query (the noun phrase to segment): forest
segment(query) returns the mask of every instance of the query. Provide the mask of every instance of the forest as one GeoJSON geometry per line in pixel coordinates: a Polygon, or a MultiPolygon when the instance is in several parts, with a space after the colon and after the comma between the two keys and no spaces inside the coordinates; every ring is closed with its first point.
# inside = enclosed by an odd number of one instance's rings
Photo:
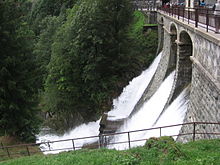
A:
{"type": "Polygon", "coordinates": [[[140,11],[135,11],[131,0],[30,0],[0,0],[0,94],[0,136],[13,136],[24,142],[34,142],[42,126],[48,126],[60,133],[62,133],[82,123],[97,120],[105,112],[109,111],[112,107],[112,102],[122,91],[132,78],[140,74],[142,70],[148,67],[156,55],[157,43],[157,31],[151,30],[143,32],[143,28],[146,19],[140,11]]]}

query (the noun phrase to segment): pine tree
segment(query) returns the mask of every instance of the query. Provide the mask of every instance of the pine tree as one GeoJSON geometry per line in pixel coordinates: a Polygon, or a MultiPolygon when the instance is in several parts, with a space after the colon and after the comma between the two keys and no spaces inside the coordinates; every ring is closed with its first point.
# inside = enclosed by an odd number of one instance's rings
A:
{"type": "Polygon", "coordinates": [[[19,2],[13,0],[1,1],[0,4],[0,49],[0,117],[0,135],[6,135],[15,136],[19,138],[24,141],[33,141],[37,132],[38,134],[39,126],[39,119],[37,118],[36,99],[35,95],[36,91],[35,84],[36,79],[35,66],[33,62],[32,49],[32,44],[33,34],[31,30],[30,31],[27,24],[24,20],[24,15],[27,13],[24,13],[23,6],[24,1],[19,2]]]}

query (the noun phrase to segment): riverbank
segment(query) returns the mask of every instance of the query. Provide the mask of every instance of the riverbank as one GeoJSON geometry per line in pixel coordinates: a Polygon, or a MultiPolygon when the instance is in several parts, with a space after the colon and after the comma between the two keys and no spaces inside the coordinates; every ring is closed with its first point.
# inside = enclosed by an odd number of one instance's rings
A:
{"type": "Polygon", "coordinates": [[[41,165],[45,164],[50,165],[72,165],[104,165],[135,165],[140,164],[144,165],[169,164],[175,164],[184,165],[188,164],[199,165],[204,164],[202,165],[220,164],[220,139],[212,140],[200,140],[195,142],[191,142],[186,144],[175,143],[172,139],[165,137],[158,138],[151,138],[143,147],[139,147],[128,150],[122,151],[113,150],[105,149],[99,149],[91,150],[85,149],[76,151],[66,152],[61,153],[56,155],[40,155],[20,158],[3,162],[0,165],[30,165],[28,164],[37,165],[41,165]]]}

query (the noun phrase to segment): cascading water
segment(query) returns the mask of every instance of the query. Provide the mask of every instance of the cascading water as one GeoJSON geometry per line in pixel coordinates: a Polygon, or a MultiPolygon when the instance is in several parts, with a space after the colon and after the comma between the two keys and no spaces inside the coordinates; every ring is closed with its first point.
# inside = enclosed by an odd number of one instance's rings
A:
{"type": "MultiPolygon", "coordinates": [[[[68,133],[64,134],[63,136],[59,136],[51,134],[47,134],[45,135],[39,134],[38,137],[37,143],[54,141],[70,139],[78,138],[83,137],[93,136],[97,136],[99,133],[99,124],[100,120],[99,120],[95,122],[91,122],[87,124],[83,124],[77,127],[68,133]]],[[[57,151],[52,151],[44,152],[44,154],[48,154],[48,153],[52,154],[62,152],[60,151],[65,151],[72,150],[72,148],[73,144],[71,140],[67,141],[59,142],[52,143],[49,143],[50,146],[48,146],[48,143],[43,144],[39,147],[42,151],[52,149],[50,150],[55,150],[57,151]]],[[[74,144],[77,149],[80,149],[84,144],[91,143],[98,141],[98,138],[90,138],[88,139],[82,139],[76,140],[75,139],[74,144]]]]}
{"type": "Polygon", "coordinates": [[[154,74],[156,70],[162,55],[162,51],[155,59],[154,61],[149,68],[142,72],[141,75],[133,79],[123,90],[123,91],[119,97],[113,100],[113,108],[112,110],[108,112],[108,120],[113,120],[122,119],[128,117],[135,105],[141,97],[144,91],[148,85],[154,74]]]}
{"type": "MultiPolygon", "coordinates": [[[[157,127],[161,127],[167,125],[173,125],[178,124],[183,122],[187,109],[189,98],[190,86],[189,86],[185,88],[181,93],[172,103],[165,111],[154,126],[157,127]]],[[[164,128],[162,132],[161,131],[161,136],[165,136],[176,135],[178,134],[181,127],[182,126],[175,126],[177,127],[164,128]]]]}
{"type": "MultiPolygon", "coordinates": [[[[120,132],[142,129],[172,125],[179,124],[183,122],[187,108],[189,100],[189,91],[190,87],[185,88],[181,93],[164,112],[159,119],[156,124],[153,124],[163,109],[163,105],[165,105],[165,101],[168,96],[164,93],[163,95],[164,90],[170,90],[164,88],[170,88],[168,84],[172,81],[173,77],[173,72],[162,84],[161,86],[148,102],[144,104],[140,111],[129,120],[119,131],[120,132]]],[[[181,126],[171,127],[161,129],[163,130],[156,129],[140,132],[136,132],[130,133],[129,137],[131,141],[143,139],[147,139],[151,137],[167,136],[176,135],[179,133],[181,126]]],[[[112,140],[111,143],[123,142],[128,141],[128,134],[119,135],[112,140]]],[[[108,148],[124,149],[128,149],[128,143],[121,143],[123,144],[117,144],[108,148]]],[[[133,143],[131,143],[131,147],[137,146],[144,145],[145,141],[146,140],[140,141],[133,143]]]]}
{"type": "MultiPolygon", "coordinates": [[[[156,124],[154,124],[164,107],[166,103],[170,93],[173,84],[175,71],[171,73],[161,85],[153,96],[145,103],[143,105],[137,113],[125,122],[125,123],[117,132],[121,132],[160,126],[182,123],[184,118],[187,107],[189,91],[189,87],[184,90],[173,102],[164,112],[159,119],[156,124]]],[[[127,87],[125,87],[122,93],[118,98],[113,100],[114,107],[108,114],[108,120],[114,120],[123,119],[129,116],[133,109],[145,90],[153,76],[159,63],[162,54],[161,52],[154,61],[151,66],[140,75],[132,80],[127,87]]],[[[39,135],[39,140],[36,142],[43,142],[76,138],[92,136],[97,136],[99,133],[99,124],[100,120],[86,124],[83,124],[69,132],[69,133],[62,136],[50,135],[39,135]]],[[[153,131],[134,133],[130,133],[130,140],[145,139],[154,136],[158,136],[161,134],[157,131],[153,131]]],[[[52,149],[71,148],[73,145],[71,140],[63,142],[55,143],[50,143],[50,146],[45,145],[41,145],[42,150],[51,148],[52,149]]],[[[96,142],[100,139],[97,138],[93,138],[89,139],[79,140],[74,141],[74,145],[78,148],[82,147],[84,144],[96,142]]],[[[169,135],[178,134],[180,127],[176,128],[170,128],[161,133],[163,135],[169,135]]],[[[119,135],[111,140],[110,143],[119,142],[128,140],[128,135],[119,135]]],[[[108,146],[109,148],[124,149],[128,149],[128,144],[122,144],[118,145],[108,146]]],[[[143,145],[146,142],[144,141],[136,143],[132,143],[131,146],[143,145]]],[[[47,153],[57,153],[61,151],[65,151],[70,149],[65,149],[63,150],[59,150],[52,152],[47,153]]]]}
{"type": "MultiPolygon", "coordinates": [[[[109,113],[111,120],[114,120],[124,118],[128,116],[137,102],[140,98],[155,72],[159,62],[162,55],[162,51],[155,59],[154,61],[149,68],[142,72],[141,76],[136,77],[130,82],[128,86],[125,87],[121,95],[116,99],[114,99],[114,107],[109,113]]],[[[93,136],[97,136],[99,133],[99,124],[100,120],[99,120],[95,122],[91,122],[87,124],[83,124],[74,129],[68,133],[64,134],[63,136],[59,136],[51,134],[39,134],[38,137],[37,143],[52,141],[62,140],[69,139],[84,137],[93,136]]],[[[50,143],[49,147],[47,143],[41,145],[40,147],[42,151],[45,150],[54,149],[58,151],[54,151],[44,152],[45,154],[50,153],[56,153],[69,150],[70,149],[60,150],[58,149],[65,148],[71,148],[73,145],[71,140],[67,141],[55,143],[50,143]]],[[[92,139],[82,140],[78,140],[75,142],[75,146],[79,147],[79,148],[88,143],[92,143],[99,140],[96,138],[92,138],[92,139]]]]}
{"type": "MultiPolygon", "coordinates": [[[[172,72],[161,85],[153,96],[145,103],[143,105],[139,111],[120,128],[118,132],[123,132],[135,130],[144,129],[152,127],[155,121],[158,117],[163,109],[166,103],[170,93],[174,79],[175,72],[172,72]]],[[[131,137],[130,135],[130,140],[135,140],[140,139],[146,136],[146,132],[138,132],[136,133],[132,133],[131,137]]],[[[126,134],[116,136],[113,140],[113,143],[121,142],[123,141],[127,141],[128,139],[127,133],[126,134]]],[[[110,146],[111,148],[124,149],[128,148],[127,144],[121,143],[123,144],[119,145],[110,146]]]]}

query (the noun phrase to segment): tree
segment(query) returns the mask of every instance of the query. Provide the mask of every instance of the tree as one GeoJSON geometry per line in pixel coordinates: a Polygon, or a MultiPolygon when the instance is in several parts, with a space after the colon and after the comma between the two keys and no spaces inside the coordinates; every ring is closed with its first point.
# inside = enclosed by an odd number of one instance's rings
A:
{"type": "Polygon", "coordinates": [[[95,0],[79,1],[68,13],[67,20],[63,26],[58,31],[56,35],[56,39],[52,47],[52,54],[50,62],[48,66],[49,72],[46,82],[45,97],[46,110],[54,112],[55,116],[67,116],[63,118],[73,121],[80,117],[85,121],[91,120],[91,117],[99,115],[104,111],[109,109],[114,92],[118,89],[118,81],[122,81],[121,76],[124,72],[120,70],[127,64],[126,36],[127,28],[131,20],[132,9],[128,0],[118,1],[114,0],[108,1],[95,0]],[[73,118],[69,118],[70,114],[72,114],[73,118]]]}
{"type": "Polygon", "coordinates": [[[55,35],[58,28],[58,27],[62,25],[62,17],[51,16],[47,16],[41,21],[41,25],[39,26],[43,27],[34,47],[34,51],[33,52],[36,59],[37,71],[39,75],[38,82],[38,88],[42,90],[48,73],[47,67],[50,61],[52,50],[52,43],[53,45],[55,35]]]}
{"type": "Polygon", "coordinates": [[[39,35],[42,28],[40,25],[41,25],[41,22],[45,17],[50,16],[59,16],[63,11],[64,13],[66,9],[71,8],[72,8],[77,0],[55,0],[57,1],[51,0],[36,0],[35,2],[34,0],[32,7],[30,15],[30,20],[29,20],[32,25],[32,27],[37,35],[39,35]]]}
{"type": "Polygon", "coordinates": [[[27,24],[24,20],[25,10],[22,8],[25,1],[18,2],[13,0],[6,1],[1,1],[0,4],[0,49],[0,117],[0,134],[3,134],[17,137],[24,141],[33,141],[37,132],[38,134],[39,128],[39,120],[37,116],[38,112],[36,108],[36,98],[35,96],[36,92],[35,83],[36,79],[35,66],[33,61],[31,41],[33,37],[33,32],[29,28],[27,24]]]}
{"type": "MultiPolygon", "coordinates": [[[[73,127],[81,122],[85,122],[96,119],[103,112],[110,110],[113,98],[117,96],[121,92],[123,87],[127,84],[129,80],[143,69],[143,52],[139,51],[133,51],[133,49],[145,47],[138,41],[138,46],[134,46],[137,40],[129,34],[130,27],[133,17],[133,13],[131,4],[129,0],[83,0],[76,3],[72,9],[68,9],[66,13],[67,16],[63,25],[58,28],[55,34],[51,49],[51,57],[48,66],[48,72],[45,84],[44,103],[44,109],[53,114],[51,119],[56,127],[63,129],[73,127]]],[[[138,30],[142,32],[142,26],[138,30]]]]}

